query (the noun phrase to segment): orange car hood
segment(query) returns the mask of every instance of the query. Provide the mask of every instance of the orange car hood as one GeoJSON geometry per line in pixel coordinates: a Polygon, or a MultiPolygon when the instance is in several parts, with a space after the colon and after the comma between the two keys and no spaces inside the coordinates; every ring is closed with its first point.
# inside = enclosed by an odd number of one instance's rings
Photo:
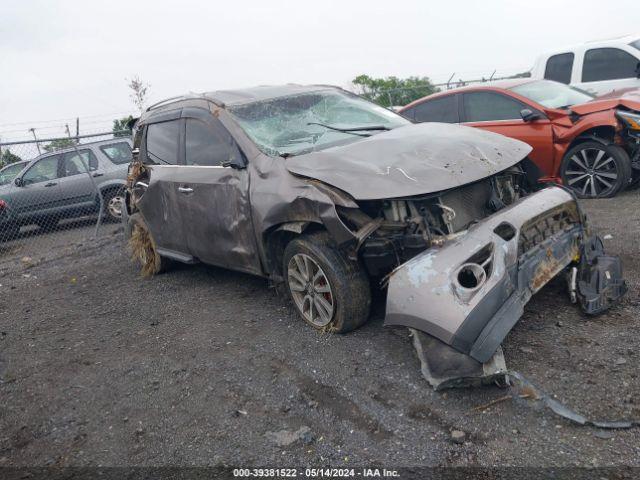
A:
{"type": "Polygon", "coordinates": [[[579,115],[584,115],[602,111],[614,109],[620,105],[632,110],[640,111],[640,89],[634,88],[612,91],[611,93],[598,97],[591,101],[586,103],[572,106],[570,110],[579,115]]]}

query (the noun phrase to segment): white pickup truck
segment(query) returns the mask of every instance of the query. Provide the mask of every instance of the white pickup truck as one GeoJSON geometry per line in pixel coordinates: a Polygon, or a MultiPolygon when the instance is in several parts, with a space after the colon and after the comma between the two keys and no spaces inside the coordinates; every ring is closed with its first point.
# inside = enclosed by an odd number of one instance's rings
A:
{"type": "Polygon", "coordinates": [[[602,95],[615,90],[630,88],[640,88],[640,35],[635,35],[600,41],[588,42],[574,47],[555,50],[542,55],[538,58],[532,71],[532,78],[553,80],[580,88],[596,95],[602,95]]]}

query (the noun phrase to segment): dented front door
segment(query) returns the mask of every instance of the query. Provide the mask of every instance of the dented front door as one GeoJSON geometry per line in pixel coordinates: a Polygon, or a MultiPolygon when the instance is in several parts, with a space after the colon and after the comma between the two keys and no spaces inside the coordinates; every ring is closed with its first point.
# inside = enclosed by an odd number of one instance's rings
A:
{"type": "Polygon", "coordinates": [[[249,176],[246,168],[242,168],[244,161],[242,154],[232,137],[218,120],[210,115],[203,115],[198,110],[191,113],[185,108],[186,115],[193,115],[185,118],[185,165],[182,169],[181,180],[178,188],[184,205],[183,217],[189,253],[204,262],[258,274],[261,270],[251,220],[249,198],[249,176]]]}

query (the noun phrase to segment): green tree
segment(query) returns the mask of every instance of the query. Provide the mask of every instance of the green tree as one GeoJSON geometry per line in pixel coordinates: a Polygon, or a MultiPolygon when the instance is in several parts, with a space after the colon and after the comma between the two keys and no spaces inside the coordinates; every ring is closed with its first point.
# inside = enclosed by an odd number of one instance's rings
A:
{"type": "Polygon", "coordinates": [[[123,137],[132,135],[132,130],[128,127],[128,123],[133,120],[133,116],[129,115],[129,116],[118,119],[113,120],[113,126],[112,130],[115,137],[123,137]]]}
{"type": "Polygon", "coordinates": [[[43,147],[46,152],[50,152],[70,147],[74,146],[76,142],[71,138],[62,138],[54,140],[47,144],[43,147]]]}
{"type": "Polygon", "coordinates": [[[12,153],[9,149],[3,149],[0,158],[0,168],[1,168],[9,164],[21,161],[22,159],[21,157],[17,155],[12,153]]]}
{"type": "Polygon", "coordinates": [[[352,82],[357,88],[362,96],[378,104],[386,107],[397,106],[403,106],[415,100],[439,91],[432,83],[428,77],[418,77],[414,76],[403,79],[393,76],[382,78],[373,78],[367,75],[359,75],[352,82]]]}

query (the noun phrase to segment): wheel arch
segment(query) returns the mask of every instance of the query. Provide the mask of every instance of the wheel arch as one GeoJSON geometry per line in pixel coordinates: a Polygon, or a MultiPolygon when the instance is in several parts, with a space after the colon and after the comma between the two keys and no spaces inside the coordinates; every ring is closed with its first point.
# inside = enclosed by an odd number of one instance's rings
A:
{"type": "Polygon", "coordinates": [[[281,280],[283,275],[282,264],[284,257],[284,252],[288,244],[293,240],[301,235],[323,231],[327,231],[324,225],[318,222],[304,221],[290,221],[281,223],[269,229],[263,236],[263,241],[265,246],[267,274],[273,279],[277,281],[281,280]]]}
{"type": "Polygon", "coordinates": [[[565,152],[566,153],[576,146],[582,143],[593,141],[606,145],[616,144],[615,143],[616,130],[614,126],[608,125],[600,125],[602,126],[592,127],[582,132],[570,143],[565,152]]]}

